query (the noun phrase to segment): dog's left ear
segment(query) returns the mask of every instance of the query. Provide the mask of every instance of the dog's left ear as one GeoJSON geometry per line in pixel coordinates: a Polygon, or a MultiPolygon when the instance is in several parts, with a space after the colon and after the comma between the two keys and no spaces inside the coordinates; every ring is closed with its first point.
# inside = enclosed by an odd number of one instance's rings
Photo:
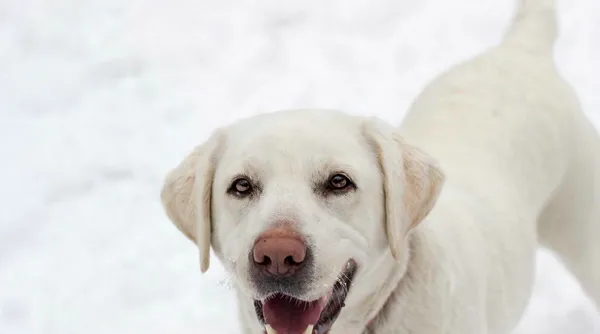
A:
{"type": "Polygon", "coordinates": [[[433,207],[443,186],[445,177],[437,161],[416,147],[407,143],[399,133],[397,129],[375,118],[369,118],[363,125],[363,134],[377,158],[383,178],[383,189],[385,200],[385,227],[391,253],[395,259],[399,261],[405,238],[409,231],[420,223],[429,213],[433,207]]]}

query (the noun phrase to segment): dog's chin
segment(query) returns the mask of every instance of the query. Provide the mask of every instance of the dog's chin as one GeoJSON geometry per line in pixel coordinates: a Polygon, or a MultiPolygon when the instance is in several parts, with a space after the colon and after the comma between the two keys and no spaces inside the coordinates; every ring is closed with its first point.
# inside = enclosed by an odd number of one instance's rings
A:
{"type": "Polygon", "coordinates": [[[329,290],[320,297],[310,300],[299,299],[283,292],[275,292],[260,300],[254,300],[254,306],[258,320],[264,327],[266,334],[323,334],[328,332],[341,312],[352,283],[357,267],[355,260],[349,260],[346,264],[329,290]]]}

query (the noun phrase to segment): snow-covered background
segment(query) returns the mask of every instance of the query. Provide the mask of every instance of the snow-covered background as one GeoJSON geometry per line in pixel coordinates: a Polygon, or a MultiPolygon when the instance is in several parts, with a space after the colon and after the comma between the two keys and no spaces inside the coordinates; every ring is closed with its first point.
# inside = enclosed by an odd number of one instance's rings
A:
{"type": "MultiPolygon", "coordinates": [[[[238,334],[232,293],[216,260],[208,274],[200,276],[196,249],[167,220],[158,201],[163,175],[214,128],[248,115],[285,108],[320,107],[343,109],[352,113],[373,114],[398,123],[411,100],[427,81],[444,69],[498,41],[515,5],[507,0],[310,0],[296,1],[264,0],[0,0],[0,219],[0,333],[7,334],[148,334],[193,333],[238,334]]],[[[600,318],[579,287],[550,254],[541,251],[535,293],[518,334],[600,334],[600,318]]],[[[596,0],[560,1],[562,33],[556,52],[560,69],[578,91],[586,111],[600,126],[600,2],[596,0]]]]}

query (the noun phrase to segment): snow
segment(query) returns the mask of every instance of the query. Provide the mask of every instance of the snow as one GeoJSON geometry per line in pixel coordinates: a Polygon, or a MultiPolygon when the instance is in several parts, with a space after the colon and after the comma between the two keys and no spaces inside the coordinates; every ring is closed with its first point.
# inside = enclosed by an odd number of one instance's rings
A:
{"type": "MultiPolygon", "coordinates": [[[[144,0],[8,0],[0,1],[0,190],[0,333],[22,334],[119,333],[239,333],[233,294],[221,266],[213,258],[211,271],[200,276],[197,250],[168,222],[158,200],[164,174],[217,127],[248,115],[285,108],[318,107],[342,109],[351,113],[377,115],[391,122],[398,122],[412,99],[426,82],[441,71],[497,42],[515,7],[511,1],[491,0],[340,0],[320,1],[144,0]]],[[[541,251],[535,292],[518,334],[600,334],[600,317],[574,280],[548,252],[541,251]]],[[[560,1],[562,33],[556,52],[560,70],[574,85],[588,114],[600,125],[600,65],[600,4],[597,0],[560,1]]]]}

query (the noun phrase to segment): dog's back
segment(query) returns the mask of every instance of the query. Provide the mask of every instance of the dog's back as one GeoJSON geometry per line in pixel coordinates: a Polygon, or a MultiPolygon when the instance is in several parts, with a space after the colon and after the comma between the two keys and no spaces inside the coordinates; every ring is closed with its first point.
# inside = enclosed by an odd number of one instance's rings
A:
{"type": "Polygon", "coordinates": [[[425,89],[416,101],[401,126],[404,134],[431,154],[442,161],[445,172],[449,175],[457,174],[466,175],[475,182],[484,182],[492,178],[503,178],[507,184],[518,183],[522,206],[537,210],[547,202],[550,193],[557,187],[568,163],[567,155],[577,127],[571,123],[580,115],[577,99],[555,71],[552,55],[556,26],[553,8],[549,1],[541,0],[524,1],[504,40],[498,46],[475,58],[453,68],[441,76],[425,89]],[[530,184],[534,189],[525,189],[530,184]]]}
{"type": "Polygon", "coordinates": [[[596,131],[580,109],[577,97],[556,71],[553,54],[557,31],[554,0],[522,0],[514,21],[500,44],[474,59],[453,68],[428,85],[415,102],[400,127],[406,138],[438,159],[447,176],[446,186],[431,216],[443,219],[444,214],[436,212],[456,201],[450,198],[462,192],[478,198],[487,207],[482,211],[497,217],[475,217],[478,230],[472,235],[483,236],[488,252],[483,261],[490,261],[490,276],[488,283],[488,312],[490,328],[504,328],[501,323],[511,319],[510,311],[517,316],[527,299],[520,295],[529,296],[526,286],[533,273],[533,258],[537,241],[557,252],[595,302],[600,305],[600,176],[600,141],[596,131]]]}

